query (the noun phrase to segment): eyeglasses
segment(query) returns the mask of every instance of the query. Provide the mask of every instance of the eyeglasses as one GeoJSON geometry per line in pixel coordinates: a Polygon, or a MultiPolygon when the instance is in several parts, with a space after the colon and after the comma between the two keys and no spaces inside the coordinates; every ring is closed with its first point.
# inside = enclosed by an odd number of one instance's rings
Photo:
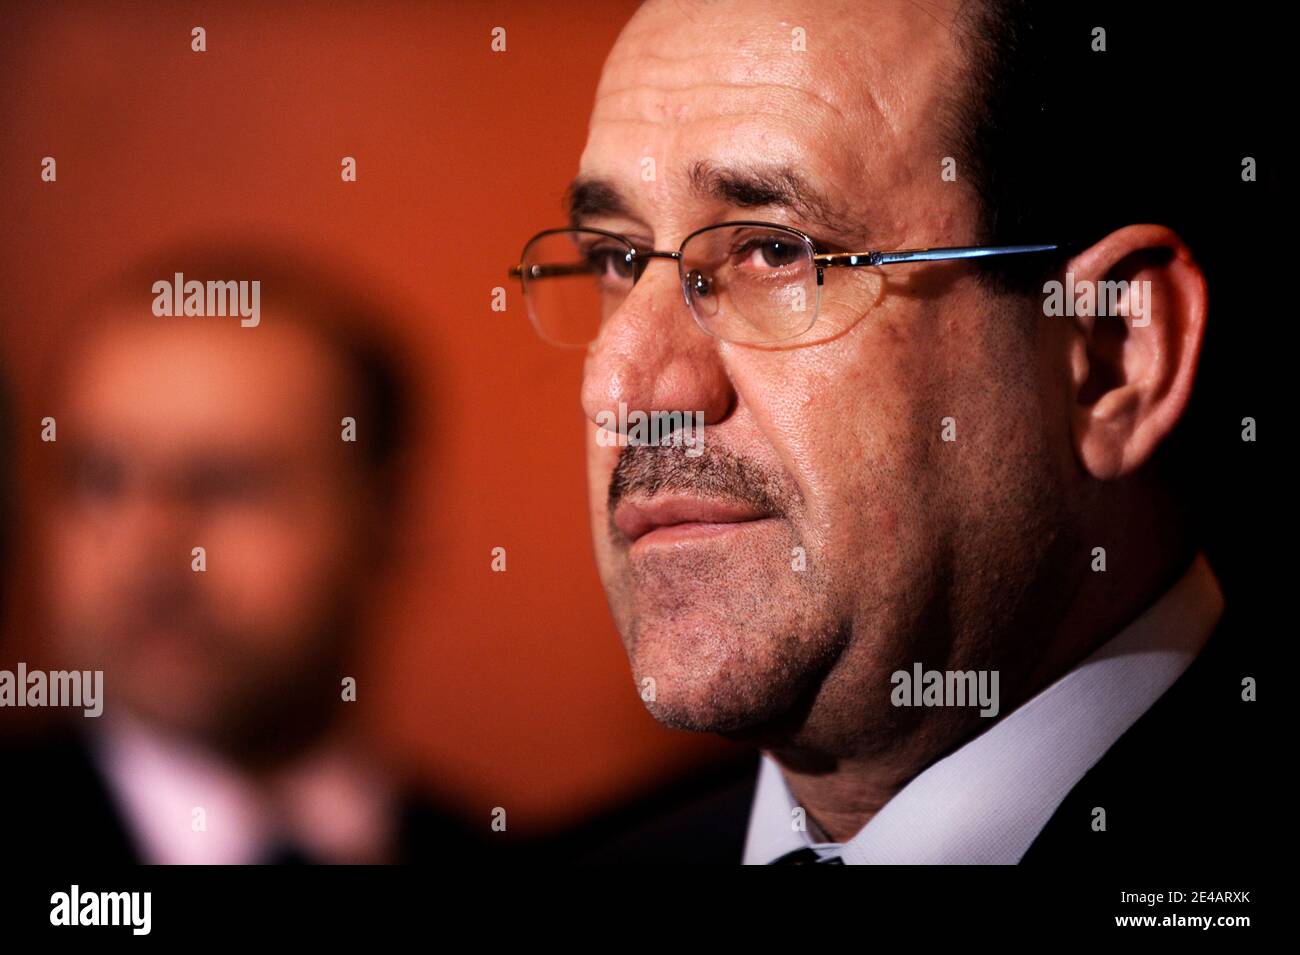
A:
{"type": "Polygon", "coordinates": [[[684,301],[701,330],[724,341],[741,344],[774,344],[800,338],[818,325],[828,338],[845,329],[884,298],[885,277],[882,267],[902,263],[945,261],[1053,251],[1062,245],[976,246],[893,251],[823,252],[809,235],[784,225],[738,220],[709,226],[687,235],[677,251],[639,250],[630,239],[616,233],[592,228],[560,228],[541,231],[525,245],[519,263],[508,271],[520,280],[530,320],[543,340],[562,347],[584,347],[597,338],[603,325],[621,305],[654,257],[676,260],[684,301]],[[852,269],[832,288],[824,283],[827,268],[852,269]]]}

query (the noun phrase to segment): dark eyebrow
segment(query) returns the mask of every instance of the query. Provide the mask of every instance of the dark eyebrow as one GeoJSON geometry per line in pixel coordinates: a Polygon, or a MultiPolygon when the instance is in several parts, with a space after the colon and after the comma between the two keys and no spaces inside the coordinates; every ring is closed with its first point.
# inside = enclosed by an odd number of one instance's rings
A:
{"type": "Polygon", "coordinates": [[[630,209],[616,186],[610,180],[587,176],[578,176],[566,190],[564,203],[567,208],[570,226],[580,226],[585,219],[606,216],[631,216],[630,209]]]}
{"type": "MultiPolygon", "coordinates": [[[[701,159],[690,166],[688,177],[693,191],[701,196],[721,201],[738,208],[780,207],[785,209],[817,231],[852,241],[864,240],[870,231],[864,224],[837,210],[832,202],[793,168],[787,165],[724,167],[701,159]]],[[[566,191],[564,201],[571,227],[582,225],[585,220],[598,217],[633,216],[630,206],[612,180],[590,176],[576,177],[566,191]]]]}
{"type": "Polygon", "coordinates": [[[693,190],[699,195],[718,200],[739,208],[780,207],[819,230],[837,236],[860,238],[867,232],[864,226],[855,222],[793,168],[787,165],[722,167],[702,159],[690,166],[689,177],[693,190]]]}

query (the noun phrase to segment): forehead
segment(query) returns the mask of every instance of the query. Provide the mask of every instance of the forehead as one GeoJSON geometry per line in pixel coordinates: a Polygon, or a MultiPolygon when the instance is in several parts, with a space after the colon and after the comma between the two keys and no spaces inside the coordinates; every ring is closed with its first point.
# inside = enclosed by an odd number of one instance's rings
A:
{"type": "Polygon", "coordinates": [[[723,167],[761,161],[796,168],[832,198],[850,204],[857,193],[900,186],[916,174],[917,156],[932,157],[939,127],[934,118],[960,65],[953,35],[951,4],[906,2],[802,3],[722,0],[704,4],[647,3],[629,23],[606,61],[596,95],[580,172],[626,183],[640,207],[681,204],[690,181],[689,170],[702,160],[723,167]],[[647,178],[647,160],[654,160],[653,179],[647,178]]]}
{"type": "Polygon", "coordinates": [[[144,318],[108,316],[105,325],[76,346],[63,381],[63,403],[75,420],[74,431],[89,443],[101,438],[160,453],[214,446],[287,450],[301,446],[312,432],[323,430],[344,392],[345,370],[331,348],[308,330],[293,323],[246,328],[209,325],[210,317],[144,318]]]}

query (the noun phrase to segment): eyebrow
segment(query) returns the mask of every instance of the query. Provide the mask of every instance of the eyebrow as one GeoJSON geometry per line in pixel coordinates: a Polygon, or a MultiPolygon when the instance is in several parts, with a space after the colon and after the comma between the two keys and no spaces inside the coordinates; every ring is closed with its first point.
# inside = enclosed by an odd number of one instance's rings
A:
{"type": "Polygon", "coordinates": [[[576,177],[566,191],[564,201],[567,206],[570,226],[580,226],[586,219],[604,216],[631,216],[630,207],[612,180],[587,176],[576,177]]]}
{"type": "MultiPolygon", "coordinates": [[[[788,164],[765,165],[721,166],[705,159],[692,164],[688,171],[688,180],[696,196],[720,201],[737,208],[781,208],[821,232],[844,237],[863,238],[869,230],[844,212],[794,168],[788,164]]],[[[630,205],[612,180],[579,175],[565,193],[570,225],[579,226],[587,219],[605,216],[626,216],[635,218],[630,205]]]]}

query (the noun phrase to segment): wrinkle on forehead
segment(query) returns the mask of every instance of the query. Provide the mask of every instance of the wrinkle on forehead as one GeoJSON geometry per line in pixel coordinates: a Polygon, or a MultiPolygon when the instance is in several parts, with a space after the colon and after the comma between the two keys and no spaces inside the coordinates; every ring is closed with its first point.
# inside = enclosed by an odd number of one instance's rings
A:
{"type": "Polygon", "coordinates": [[[731,116],[752,116],[767,112],[780,115],[803,114],[812,122],[848,123],[865,119],[879,125],[887,115],[869,83],[859,84],[854,98],[845,100],[824,77],[818,75],[814,59],[778,46],[760,56],[731,49],[710,49],[691,56],[665,57],[638,44],[623,45],[621,40],[607,63],[598,87],[590,123],[632,121],[651,123],[670,123],[731,116]]]}
{"type": "Polygon", "coordinates": [[[702,3],[652,2],[646,3],[628,23],[607,60],[597,91],[591,122],[630,119],[653,123],[689,120],[712,97],[710,113],[751,112],[763,99],[775,97],[779,109],[811,109],[818,120],[866,124],[874,134],[915,132],[926,111],[921,89],[939,96],[943,84],[930,82],[957,53],[951,32],[956,2],[951,0],[923,4],[916,0],[870,0],[766,3],[755,0],[718,0],[702,3]],[[805,30],[806,50],[792,50],[792,29],[805,30]]]}
{"type": "Polygon", "coordinates": [[[581,167],[584,174],[631,181],[648,155],[672,173],[653,182],[637,181],[634,198],[643,222],[654,209],[662,232],[675,235],[699,224],[679,204],[685,197],[683,174],[698,160],[738,163],[755,157],[800,167],[841,205],[849,222],[870,222],[876,235],[900,236],[908,223],[924,216],[921,209],[874,199],[938,169],[940,128],[935,119],[951,95],[957,47],[950,30],[952,0],[923,6],[918,0],[857,0],[853,3],[744,0],[686,3],[651,0],[632,18],[607,59],[598,88],[581,167]],[[790,32],[797,26],[805,29],[806,51],[793,51],[790,32]]]}

